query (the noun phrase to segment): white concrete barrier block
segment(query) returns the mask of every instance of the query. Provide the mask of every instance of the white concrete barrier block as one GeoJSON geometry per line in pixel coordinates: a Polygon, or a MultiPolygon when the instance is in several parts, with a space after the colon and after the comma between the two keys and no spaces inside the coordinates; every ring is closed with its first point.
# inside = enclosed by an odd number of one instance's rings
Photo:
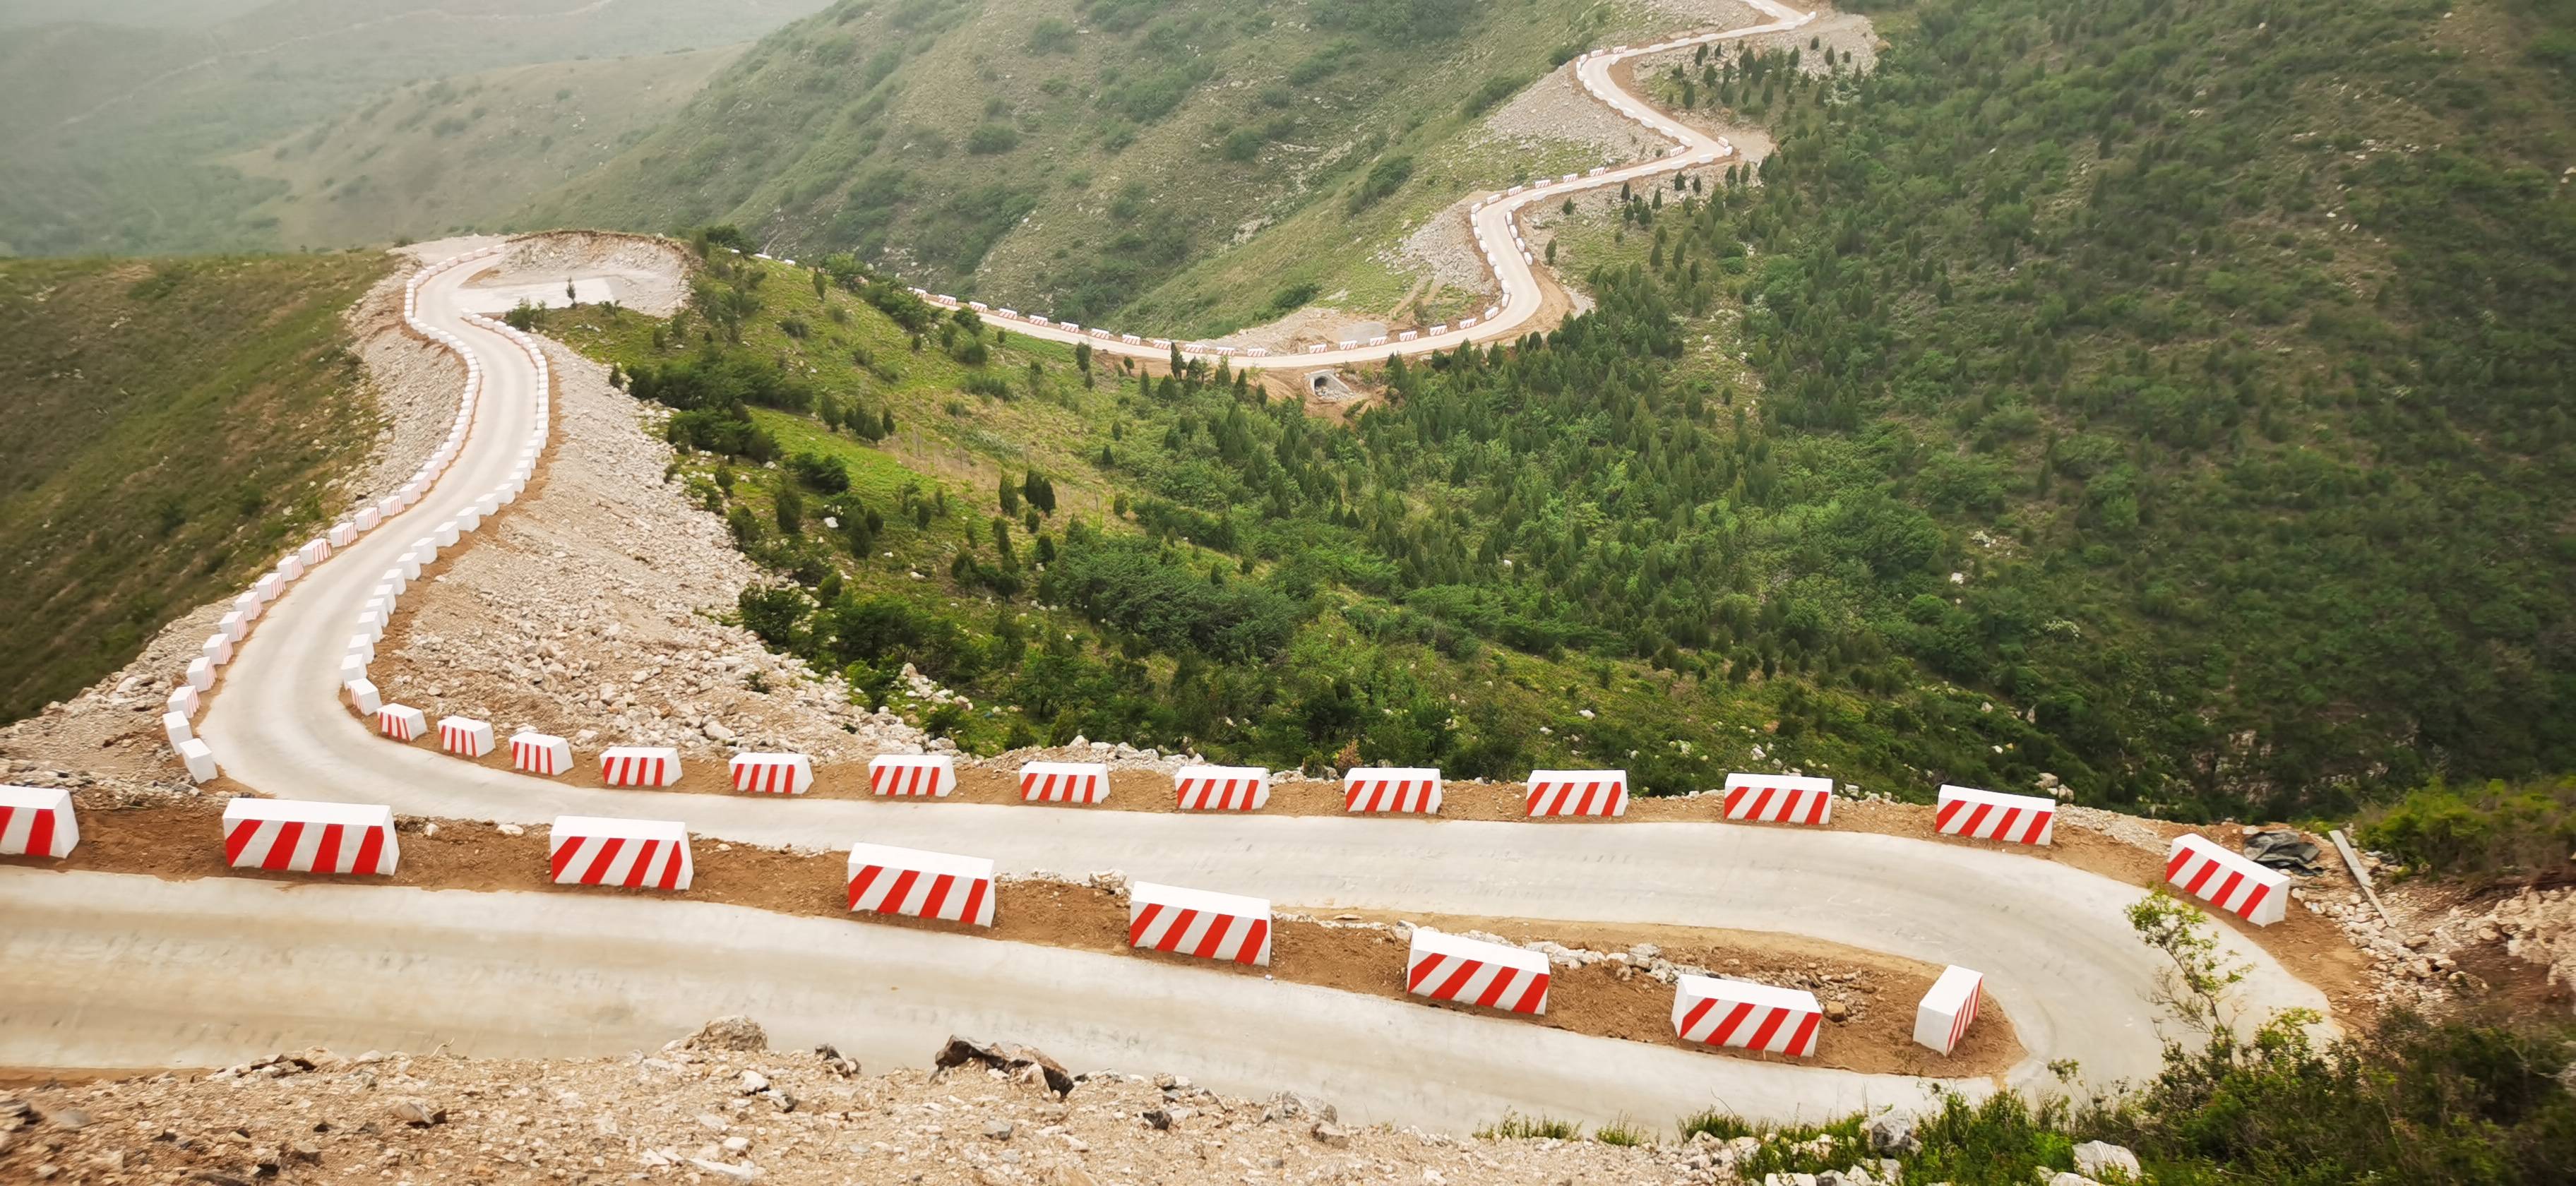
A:
{"type": "Polygon", "coordinates": [[[1443,778],[1437,768],[1355,768],[1346,772],[1343,781],[1347,813],[1376,813],[1437,814],[1441,808],[1443,796],[1443,778]]]}
{"type": "Polygon", "coordinates": [[[1019,783],[1024,801],[1063,802],[1085,804],[1105,802],[1109,795],[1110,783],[1107,766],[1096,763],[1029,762],[1020,769],[1019,783]]]}
{"type": "Polygon", "coordinates": [[[407,582],[419,579],[423,561],[421,545],[429,542],[425,539],[415,544],[413,549],[402,554],[397,560],[394,570],[407,582]]]}
{"type": "Polygon", "coordinates": [[[338,669],[338,679],[343,686],[354,681],[366,681],[369,677],[368,669],[371,661],[361,655],[349,655],[343,654],[338,669]]]}
{"type": "Polygon", "coordinates": [[[211,691],[214,681],[214,666],[210,660],[201,655],[191,661],[186,669],[185,678],[188,687],[198,692],[211,691]]]}
{"type": "Polygon", "coordinates": [[[1520,947],[1452,935],[1416,925],[1412,930],[1407,963],[1407,990],[1411,995],[1531,1015],[1545,1015],[1553,975],[1545,954],[1520,947]]]}
{"type": "Polygon", "coordinates": [[[668,787],[676,783],[681,776],[680,757],[675,747],[621,746],[604,750],[601,760],[601,777],[608,786],[668,787]]]}
{"type": "Polygon", "coordinates": [[[210,781],[219,776],[220,770],[212,750],[204,740],[200,738],[187,740],[178,747],[178,751],[192,782],[202,784],[210,781]]]}
{"type": "Polygon", "coordinates": [[[876,795],[906,797],[946,797],[952,793],[956,782],[953,757],[946,755],[901,755],[881,754],[872,758],[869,764],[871,791],[876,795]]]}
{"type": "Polygon", "coordinates": [[[569,742],[562,737],[522,731],[511,738],[512,764],[514,770],[545,776],[561,776],[572,770],[573,757],[569,742]]]}
{"type": "Polygon", "coordinates": [[[192,719],[200,709],[199,689],[189,684],[184,683],[172,689],[165,703],[168,710],[176,712],[192,719]]]}
{"type": "Polygon", "coordinates": [[[344,702],[361,716],[372,717],[381,711],[382,705],[380,693],[375,684],[366,678],[343,681],[342,690],[344,702]]]}
{"type": "Polygon", "coordinates": [[[228,865],[237,868],[371,876],[395,873],[399,854],[393,814],[388,806],[239,797],[229,801],[224,816],[224,841],[228,865]]]}
{"type": "Polygon", "coordinates": [[[329,530],[326,537],[328,544],[334,549],[345,548],[355,541],[358,531],[353,522],[343,521],[333,525],[329,530]]]}
{"type": "Polygon", "coordinates": [[[263,605],[274,601],[283,591],[285,580],[273,572],[262,575],[254,584],[253,590],[263,605]]]}
{"type": "Polygon", "coordinates": [[[362,632],[350,636],[344,647],[343,657],[357,657],[367,664],[372,664],[375,659],[373,640],[362,632]]]}
{"type": "Polygon", "coordinates": [[[414,741],[426,735],[427,721],[423,710],[400,704],[382,704],[376,715],[380,734],[391,739],[404,742],[414,741]]]}
{"type": "Polygon", "coordinates": [[[1775,822],[1817,825],[1829,824],[1833,802],[1834,780],[1825,777],[1730,772],[1726,785],[1724,818],[1736,821],[1775,822]]]}
{"type": "Polygon", "coordinates": [[[1919,1003],[1913,1031],[1913,1041],[1945,1055],[1951,1054],[1963,1038],[1978,1011],[1982,974],[1953,964],[1947,967],[1919,1003]]]}
{"type": "Polygon", "coordinates": [[[358,510],[352,521],[354,528],[361,532],[371,532],[382,522],[383,514],[376,505],[369,505],[358,510]]]}
{"type": "Polygon", "coordinates": [[[1936,831],[1944,834],[2025,844],[2046,845],[2052,843],[2055,802],[2049,798],[2007,794],[1946,784],[1937,791],[1936,831]]]}
{"type": "Polygon", "coordinates": [[[1527,782],[1526,813],[1529,817],[1558,816],[1624,816],[1628,803],[1625,770],[1564,771],[1556,770],[1538,770],[1531,773],[1527,782]]]}
{"type": "Polygon", "coordinates": [[[195,737],[189,716],[175,711],[166,711],[162,717],[166,740],[174,751],[183,743],[195,737]]]}
{"type": "Polygon", "coordinates": [[[787,753],[746,753],[734,756],[729,762],[729,774],[734,791],[754,793],[800,795],[810,789],[813,779],[812,759],[807,755],[787,753]]]}
{"type": "Polygon", "coordinates": [[[0,855],[66,858],[77,845],[79,837],[77,815],[70,792],[62,788],[41,788],[0,785],[0,855]]]}
{"type": "Polygon", "coordinates": [[[2216,908],[2265,927],[2285,918],[2290,882],[2290,875],[2267,867],[2198,834],[2184,834],[2171,841],[2166,869],[2167,882],[2216,908]]]}
{"type": "Polygon", "coordinates": [[[219,633],[209,636],[201,645],[201,655],[214,666],[219,667],[229,664],[234,652],[232,640],[223,634],[219,633]]]}
{"type": "Polygon", "coordinates": [[[470,533],[479,529],[484,515],[478,506],[469,504],[456,510],[451,518],[461,533],[470,533]]]}
{"type": "Polygon", "coordinates": [[[290,554],[279,561],[272,571],[272,575],[277,578],[281,586],[292,583],[304,575],[306,566],[299,556],[290,554]]]}
{"type": "Polygon", "coordinates": [[[309,569],[328,559],[332,552],[332,545],[325,539],[318,537],[307,542],[298,550],[297,557],[305,568],[309,569]]]}
{"type": "Polygon", "coordinates": [[[993,925],[995,899],[993,860],[867,843],[853,844],[848,864],[848,910],[940,920],[985,927],[993,925]]]}
{"type": "Polygon", "coordinates": [[[1130,947],[1212,960],[1264,966],[1271,964],[1272,910],[1269,900],[1139,881],[1130,886],[1130,947]]]}
{"type": "Polygon", "coordinates": [[[1814,1055],[1823,1018],[1821,1005],[1810,992],[1723,978],[1684,975],[1677,980],[1672,1015],[1674,1033],[1684,1041],[1806,1058],[1814,1055]]]}
{"type": "Polygon", "coordinates": [[[453,546],[457,543],[461,533],[460,523],[455,519],[449,519],[438,524],[432,538],[437,547],[442,548],[453,546]]]}
{"type": "Polygon", "coordinates": [[[232,603],[232,612],[238,615],[244,623],[253,623],[264,613],[265,603],[255,591],[243,593],[235,597],[232,603]]]}
{"type": "Polygon", "coordinates": [[[555,884],[613,886],[685,891],[693,882],[693,863],[686,826],[677,821],[571,816],[558,816],[552,823],[549,841],[552,880],[555,884]]]}
{"type": "Polygon", "coordinates": [[[481,519],[486,519],[496,514],[502,500],[495,494],[486,493],[472,505],[478,526],[481,519]]]}
{"type": "Polygon", "coordinates": [[[1269,771],[1261,767],[1225,767],[1199,765],[1183,767],[1174,773],[1177,803],[1182,810],[1258,810],[1266,805],[1269,795],[1269,771]]]}
{"type": "Polygon", "coordinates": [[[446,716],[439,723],[441,746],[445,752],[471,758],[482,758],[494,749],[494,730],[489,722],[458,716],[446,716]]]}
{"type": "Polygon", "coordinates": [[[248,631],[247,619],[236,609],[226,613],[219,619],[218,626],[219,635],[230,642],[237,643],[244,639],[248,631]]]}

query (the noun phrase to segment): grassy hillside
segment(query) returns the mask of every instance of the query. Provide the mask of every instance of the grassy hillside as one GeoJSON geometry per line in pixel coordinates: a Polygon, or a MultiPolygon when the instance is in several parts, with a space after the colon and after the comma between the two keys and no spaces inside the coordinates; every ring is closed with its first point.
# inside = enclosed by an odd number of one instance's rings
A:
{"type": "Polygon", "coordinates": [[[276,215],[253,209],[286,191],[277,181],[247,177],[221,160],[347,113],[400,84],[529,63],[651,55],[743,42],[819,6],[821,0],[756,0],[714,5],[685,0],[622,0],[614,4],[525,5],[502,0],[469,0],[426,7],[406,0],[275,0],[253,7],[231,2],[185,18],[156,4],[100,5],[81,19],[13,28],[0,47],[0,154],[0,254],[149,253],[273,248],[282,244],[276,215]]]}
{"type": "MultiPolygon", "coordinates": [[[[1710,786],[1730,767],[1795,764],[1908,795],[1948,780],[2027,789],[2054,775],[2079,797],[2183,814],[2331,810],[2395,787],[2576,769],[2576,533],[2568,525],[2571,208],[2553,173],[2571,148],[2563,12],[2514,6],[2441,13],[2406,5],[2117,4],[2072,17],[2022,0],[1958,0],[1884,14],[1894,46],[1867,81],[1795,71],[1784,57],[1711,61],[1691,97],[1770,124],[1783,147],[1758,183],[1645,195],[1617,219],[1567,228],[1560,245],[1601,306],[1535,347],[1446,357],[1385,375],[1389,401],[1342,428],[1204,371],[1167,383],[1014,346],[976,367],[964,330],[921,318],[922,352],[865,300],[833,287],[829,315],[792,272],[700,294],[740,335],[629,330],[601,349],[629,365],[667,367],[711,348],[803,392],[691,439],[719,452],[835,454],[885,526],[861,540],[777,529],[770,500],[793,472],[726,467],[753,549],[808,590],[752,606],[774,638],[871,686],[908,661],[975,695],[977,712],[943,723],[976,745],[1087,732],[1275,762],[1434,761],[1465,775],[1557,762],[1625,764],[1652,791],[1710,786]],[[794,408],[870,400],[904,427],[884,444],[817,431],[794,408]],[[1058,509],[1036,516],[1004,483],[1052,490],[1058,509]]],[[[739,385],[688,380],[656,394],[720,410],[739,385]]]]}
{"type": "Polygon", "coordinates": [[[771,253],[804,259],[843,249],[918,283],[1090,322],[1118,316],[1149,318],[1169,332],[1220,330],[1261,317],[1309,290],[1374,308],[1395,304],[1409,283],[1367,257],[1473,186],[1502,183],[1555,163],[1560,151],[1444,150],[1479,114],[1577,49],[1675,19],[1582,0],[1405,0],[1399,3],[1046,0],[1010,5],[970,0],[846,1],[767,37],[681,114],[614,164],[536,203],[524,222],[660,230],[708,222],[737,222],[771,253]],[[1206,278],[1150,301],[1155,286],[1197,264],[1206,278]],[[1205,261],[1239,259],[1243,266],[1207,273],[1205,261]]]}
{"type": "Polygon", "coordinates": [[[26,715],[119,667],[170,618],[240,586],[325,516],[324,485],[364,458],[374,416],[340,314],[391,266],[387,256],[352,255],[147,261],[27,260],[0,262],[0,373],[0,543],[7,558],[0,603],[0,721],[26,715]]]}
{"type": "Polygon", "coordinates": [[[599,166],[642,137],[741,51],[739,46],[638,57],[540,63],[403,86],[329,122],[225,161],[251,178],[284,181],[285,189],[250,212],[254,221],[274,220],[276,237],[288,246],[335,245],[429,238],[468,228],[498,227],[523,199],[599,166]]]}

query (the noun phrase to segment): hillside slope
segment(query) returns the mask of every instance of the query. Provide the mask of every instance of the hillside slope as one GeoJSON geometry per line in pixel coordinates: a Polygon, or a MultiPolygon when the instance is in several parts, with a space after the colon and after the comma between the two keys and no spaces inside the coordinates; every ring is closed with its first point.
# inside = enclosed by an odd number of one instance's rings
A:
{"type": "Polygon", "coordinates": [[[2576,539],[2560,510],[2576,485],[2562,396],[2576,346],[2561,315],[2576,239],[2550,165],[2571,151],[2565,67],[2546,53],[2562,17],[2524,8],[2272,7],[2212,0],[2168,19],[2144,3],[2055,19],[2025,0],[1958,0],[1882,14],[1891,44],[1866,76],[1816,46],[1648,65],[1644,76],[1702,119],[1767,125],[1780,146],[1755,179],[1583,207],[1541,229],[1599,306],[1540,343],[1388,370],[1383,402],[1342,426],[1223,373],[1146,376],[928,315],[842,259],[807,287],[778,265],[719,269],[690,326],[576,339],[639,375],[638,393],[681,407],[709,506],[733,509],[748,549],[803,585],[743,607],[762,634],[877,691],[907,662],[973,697],[975,710],[921,706],[974,749],[1091,735],[1313,768],[1379,760],[1506,777],[1532,765],[1623,765],[1649,791],[1709,788],[1729,769],[1799,766],[1909,797],[1947,781],[2064,793],[2188,816],[2327,810],[2432,778],[2515,777],[2576,766],[2576,539]],[[773,512],[784,487],[842,526],[773,512]],[[803,453],[817,463],[780,472],[721,463],[803,453]]]}
{"type": "Polygon", "coordinates": [[[355,254],[150,261],[26,260],[0,262],[0,373],[10,397],[0,401],[0,553],[7,556],[0,609],[0,721],[26,715],[118,668],[163,622],[245,582],[335,507],[330,482],[365,459],[377,427],[343,313],[392,263],[384,255],[355,254]]]}
{"type": "MultiPolygon", "coordinates": [[[[925,0],[889,5],[849,0],[767,37],[669,123],[610,166],[536,202],[520,221],[536,225],[607,225],[651,232],[715,221],[737,223],[772,254],[805,258],[845,250],[916,283],[1090,322],[1133,304],[1166,277],[1308,211],[1291,255],[1311,273],[1268,276],[1229,303],[1203,297],[1152,310],[1163,332],[1219,332],[1272,307],[1293,308],[1333,261],[1368,257],[1474,186],[1500,186],[1551,169],[1629,159],[1630,152],[1534,133],[1434,160],[1417,154],[1460,138],[1490,109],[1579,49],[1632,33],[1661,31],[1740,11],[1730,3],[1604,5],[1553,0],[1497,5],[1448,0],[1292,0],[1248,7],[1212,1],[1041,0],[1028,4],[925,0]]],[[[1412,280],[1381,271],[1357,300],[1393,304],[1412,280]]]]}

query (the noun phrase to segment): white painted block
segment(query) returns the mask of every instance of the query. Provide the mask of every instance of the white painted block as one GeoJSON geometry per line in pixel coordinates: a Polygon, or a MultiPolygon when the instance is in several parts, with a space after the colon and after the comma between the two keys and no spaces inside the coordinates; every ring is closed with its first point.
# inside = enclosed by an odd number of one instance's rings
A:
{"type": "Polygon", "coordinates": [[[219,776],[220,769],[211,749],[203,739],[191,739],[181,744],[177,749],[193,783],[203,784],[219,776]]]}

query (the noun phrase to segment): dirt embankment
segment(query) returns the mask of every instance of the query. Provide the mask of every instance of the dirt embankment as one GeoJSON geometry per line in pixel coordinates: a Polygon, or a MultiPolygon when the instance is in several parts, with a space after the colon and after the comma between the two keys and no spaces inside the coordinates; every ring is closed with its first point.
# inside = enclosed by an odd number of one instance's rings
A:
{"type": "MultiPolygon", "coordinates": [[[[1989,996],[1967,1043],[1947,1059],[1910,1043],[1913,1007],[1941,970],[1935,965],[1793,936],[1694,928],[1623,927],[1462,917],[1417,920],[1444,930],[1487,932],[1520,944],[1542,940],[1594,955],[1555,954],[1548,1014],[1527,1022],[1594,1036],[1685,1046],[1719,1057],[1767,1057],[1680,1043],[1670,1033],[1673,965],[1814,991],[1834,1015],[1807,1064],[1866,1072],[1972,1077],[2000,1074],[2023,1056],[2009,1021],[1989,996]]],[[[1266,969],[1130,951],[1124,886],[1106,876],[1088,884],[1005,878],[996,887],[995,926],[989,930],[911,919],[849,916],[845,854],[800,852],[699,840],[693,846],[694,882],[686,898],[799,915],[852,918],[853,925],[890,925],[985,935],[1002,940],[1167,960],[1217,975],[1257,975],[1451,1008],[1406,994],[1404,919],[1299,915],[1283,903],[1273,931],[1273,965],[1266,969]]],[[[82,844],[59,863],[0,857],[0,863],[45,868],[140,874],[175,880],[236,876],[310,884],[323,892],[343,878],[229,868],[223,860],[220,802],[84,809],[82,844]]],[[[663,896],[656,891],[553,886],[544,831],[466,821],[402,821],[400,869],[390,884],[442,889],[663,896]]]]}

